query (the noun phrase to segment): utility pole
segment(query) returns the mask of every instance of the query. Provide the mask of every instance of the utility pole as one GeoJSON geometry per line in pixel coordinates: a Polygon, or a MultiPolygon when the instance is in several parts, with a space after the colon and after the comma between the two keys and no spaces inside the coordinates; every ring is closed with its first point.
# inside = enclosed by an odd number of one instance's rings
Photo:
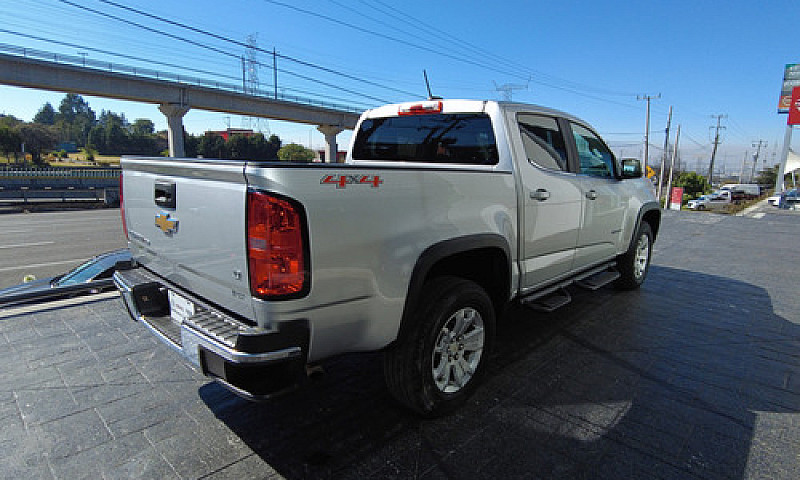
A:
{"type": "Polygon", "coordinates": [[[748,154],[748,152],[746,149],[739,174],[738,181],[738,183],[742,183],[743,176],[748,154]]]}
{"type": "Polygon", "coordinates": [[[650,113],[650,103],[651,99],[657,99],[661,98],[660,92],[657,96],[643,95],[637,96],[637,100],[646,100],[647,104],[646,113],[646,122],[645,143],[645,147],[643,167],[643,171],[645,171],[648,164],[649,147],[650,113]]]}
{"type": "Polygon", "coordinates": [[[681,126],[679,123],[677,130],[675,140],[675,144],[673,152],[671,159],[668,181],[667,192],[664,205],[664,209],[669,209],[671,199],[672,181],[674,170],[675,161],[677,152],[680,135],[681,126]]]}
{"type": "Polygon", "coordinates": [[[659,199],[661,198],[663,181],[664,175],[664,171],[666,167],[666,163],[668,154],[669,142],[669,134],[671,123],[672,115],[672,111],[673,107],[671,105],[669,109],[668,119],[665,131],[664,153],[662,157],[661,166],[659,174],[657,197],[659,199]]]}
{"type": "Polygon", "coordinates": [[[713,184],[713,170],[716,153],[720,142],[720,137],[719,133],[720,129],[725,129],[726,127],[721,126],[721,121],[723,118],[727,118],[727,115],[720,114],[718,115],[712,115],[711,118],[716,118],[717,122],[716,127],[709,127],[711,128],[715,128],[715,133],[713,141],[714,145],[710,162],[709,167],[707,178],[710,186],[713,184]]]}
{"type": "Polygon", "coordinates": [[[752,142],[752,146],[758,148],[754,156],[751,177],[751,184],[755,176],[755,172],[760,153],[762,146],[765,148],[767,147],[767,142],[760,139],[759,138],[758,143],[752,142]]]}

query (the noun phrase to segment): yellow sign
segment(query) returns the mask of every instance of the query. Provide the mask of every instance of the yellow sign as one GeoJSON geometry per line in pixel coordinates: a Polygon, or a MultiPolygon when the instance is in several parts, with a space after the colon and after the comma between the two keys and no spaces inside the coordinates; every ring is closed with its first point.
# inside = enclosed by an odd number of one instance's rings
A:
{"type": "Polygon", "coordinates": [[[656,171],[649,166],[646,166],[646,174],[647,178],[652,178],[656,176],[656,171]]]}

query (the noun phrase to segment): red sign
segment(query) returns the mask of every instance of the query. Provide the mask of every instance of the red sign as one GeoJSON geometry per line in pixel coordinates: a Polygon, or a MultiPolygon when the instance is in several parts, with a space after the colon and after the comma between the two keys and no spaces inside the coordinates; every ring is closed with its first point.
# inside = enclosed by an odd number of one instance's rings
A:
{"type": "Polygon", "coordinates": [[[680,210],[683,199],[684,188],[680,187],[673,187],[671,192],[670,201],[670,206],[669,204],[671,210],[680,210]]]}
{"type": "Polygon", "coordinates": [[[800,124],[800,87],[793,87],[792,93],[787,124],[790,125],[796,125],[800,124]]]}

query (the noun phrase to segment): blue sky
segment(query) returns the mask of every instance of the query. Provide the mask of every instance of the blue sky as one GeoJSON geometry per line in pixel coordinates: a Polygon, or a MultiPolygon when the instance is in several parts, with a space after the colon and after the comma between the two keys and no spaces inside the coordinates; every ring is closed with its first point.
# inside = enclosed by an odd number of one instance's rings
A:
{"type": "MultiPolygon", "coordinates": [[[[360,81],[285,61],[278,63],[279,91],[368,107],[386,101],[410,101],[426,95],[422,71],[427,71],[434,94],[449,98],[502,98],[495,85],[528,86],[513,90],[513,99],[560,109],[586,119],[624,156],[641,156],[645,127],[645,104],[636,95],[662,95],[651,103],[651,161],[660,155],[669,105],[674,107],[672,138],[677,124],[681,125],[681,151],[684,162],[705,172],[711,153],[711,115],[725,114],[723,140],[717,160],[729,173],[738,171],[753,141],[766,140],[767,165],[783,143],[786,117],[775,112],[785,63],[800,63],[800,50],[791,26],[800,9],[796,0],[746,1],[558,1],[462,1],[320,0],[181,1],[119,0],[121,4],[243,43],[254,33],[259,47],[367,81],[360,81]],[[297,74],[342,87],[338,89],[301,79],[297,74]]],[[[243,47],[160,22],[99,0],[27,0],[0,3],[0,43],[89,58],[165,71],[178,69],[100,53],[97,49],[211,72],[194,76],[241,84],[243,47]],[[217,49],[211,51],[90,12],[88,8],[217,49]]],[[[29,121],[46,100],[57,106],[64,94],[0,86],[0,111],[29,121]]],[[[166,123],[155,106],[86,97],[92,108],[125,113],[129,120],[150,117],[162,129],[166,123]]],[[[247,125],[240,117],[192,110],[185,118],[186,129],[193,133],[247,125]]],[[[313,127],[268,121],[268,129],[286,141],[321,146],[324,139],[313,127]]],[[[262,88],[272,89],[271,57],[260,51],[257,59],[266,65],[257,71],[262,88]]],[[[799,150],[800,138],[795,138],[793,149],[799,150]]]]}

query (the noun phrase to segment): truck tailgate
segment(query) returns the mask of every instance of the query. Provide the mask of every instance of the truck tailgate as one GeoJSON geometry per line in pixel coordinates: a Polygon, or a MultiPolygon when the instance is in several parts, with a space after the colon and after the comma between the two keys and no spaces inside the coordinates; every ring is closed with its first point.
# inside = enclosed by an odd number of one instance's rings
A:
{"type": "Polygon", "coordinates": [[[172,283],[203,298],[214,299],[221,307],[251,319],[253,314],[248,285],[245,226],[246,196],[247,187],[243,172],[245,163],[236,161],[178,160],[147,158],[123,158],[123,203],[126,226],[132,254],[138,263],[172,283]]]}

